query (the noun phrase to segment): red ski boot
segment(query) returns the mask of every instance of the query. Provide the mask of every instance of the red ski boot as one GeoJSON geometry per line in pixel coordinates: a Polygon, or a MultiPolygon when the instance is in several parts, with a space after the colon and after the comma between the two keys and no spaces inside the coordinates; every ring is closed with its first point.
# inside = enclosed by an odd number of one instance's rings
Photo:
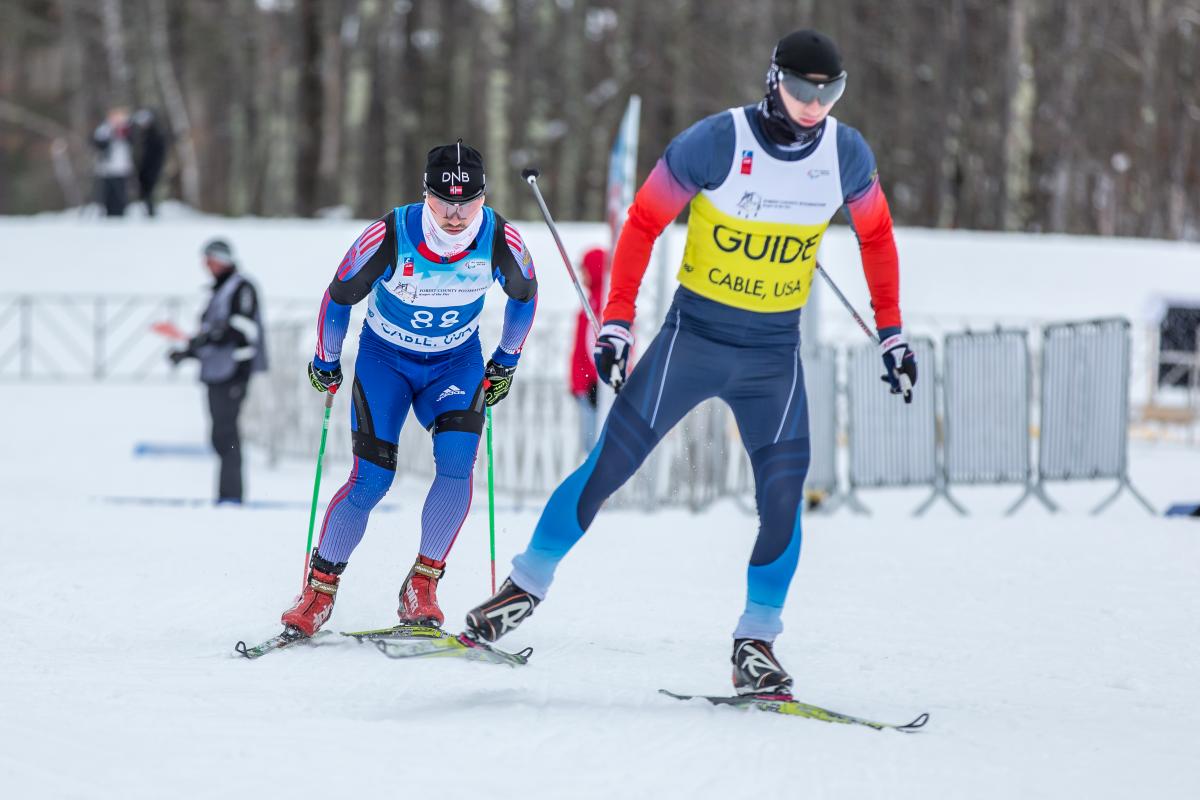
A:
{"type": "Polygon", "coordinates": [[[444,620],[444,616],[438,604],[436,592],[438,582],[444,573],[445,561],[436,561],[419,555],[400,590],[398,616],[404,624],[441,626],[444,620]]]}
{"type": "Polygon", "coordinates": [[[292,607],[283,614],[281,620],[284,625],[297,629],[306,636],[312,636],[331,616],[336,594],[340,580],[340,576],[346,565],[329,562],[314,553],[312,560],[308,579],[292,607]]]}

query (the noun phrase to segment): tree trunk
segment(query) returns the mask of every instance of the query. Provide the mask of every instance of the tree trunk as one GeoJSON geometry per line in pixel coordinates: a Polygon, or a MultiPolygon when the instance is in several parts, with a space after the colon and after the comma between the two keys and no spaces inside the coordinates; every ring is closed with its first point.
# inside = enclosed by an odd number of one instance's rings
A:
{"type": "Polygon", "coordinates": [[[578,219],[584,212],[584,200],[591,189],[583,185],[581,174],[586,160],[585,151],[591,146],[587,132],[593,125],[600,125],[601,119],[586,105],[587,93],[584,86],[584,62],[589,44],[585,32],[585,8],[583,2],[575,2],[572,7],[560,16],[558,29],[562,31],[561,59],[555,77],[562,84],[558,88],[564,101],[558,105],[558,126],[564,126],[555,135],[560,142],[556,186],[564,214],[571,219],[578,219]]]}
{"type": "Polygon", "coordinates": [[[201,208],[200,169],[186,104],[171,59],[171,48],[168,35],[168,15],[165,0],[148,0],[148,18],[150,29],[150,42],[159,88],[164,100],[174,143],[181,168],[181,182],[184,202],[195,208],[201,208]]]}
{"type": "Polygon", "coordinates": [[[359,0],[355,14],[358,18],[357,35],[350,45],[346,83],[343,128],[345,146],[341,176],[341,199],[357,214],[364,213],[362,182],[365,164],[374,162],[365,152],[367,145],[367,127],[372,91],[372,71],[371,54],[374,48],[376,18],[379,8],[376,0],[359,0]]]}
{"type": "Polygon", "coordinates": [[[509,60],[510,54],[509,42],[512,35],[513,0],[499,0],[492,15],[492,31],[485,39],[483,45],[486,51],[487,75],[487,91],[484,103],[485,113],[485,146],[491,166],[490,170],[494,178],[489,179],[490,206],[507,209],[510,205],[507,170],[511,137],[509,96],[512,89],[512,79],[509,60]]]}
{"type": "Polygon", "coordinates": [[[346,202],[340,195],[339,176],[341,165],[342,139],[342,118],[344,109],[343,38],[345,32],[359,25],[359,17],[343,2],[324,4],[324,30],[323,57],[321,61],[321,80],[324,99],[320,139],[320,155],[317,167],[319,197],[338,204],[346,202]]]}
{"type": "Polygon", "coordinates": [[[320,133],[322,126],[322,111],[323,101],[321,60],[322,38],[320,0],[299,0],[299,41],[298,82],[296,98],[295,201],[297,211],[301,216],[312,217],[317,208],[318,166],[321,152],[320,133]]]}
{"type": "Polygon", "coordinates": [[[1059,53],[1062,64],[1058,90],[1052,104],[1055,115],[1053,125],[1057,148],[1052,157],[1054,165],[1050,180],[1051,196],[1046,221],[1047,230],[1054,232],[1066,232],[1070,231],[1072,202],[1076,195],[1074,190],[1079,180],[1076,171],[1078,145],[1074,129],[1076,98],[1085,63],[1083,57],[1069,58],[1071,53],[1081,53],[1083,46],[1086,8],[1080,3],[1067,3],[1065,10],[1066,17],[1059,53]]]}
{"type": "Polygon", "coordinates": [[[1029,221],[1030,163],[1033,146],[1033,123],[1036,95],[1033,68],[1027,30],[1029,13],[1028,0],[1010,0],[1008,15],[1008,38],[1007,71],[1008,97],[1004,141],[1003,226],[1005,230],[1023,230],[1029,221]]]}
{"type": "MultiPolygon", "coordinates": [[[[406,156],[406,144],[412,130],[412,116],[409,110],[410,96],[406,96],[404,83],[397,78],[383,95],[384,122],[388,132],[382,155],[384,168],[384,206],[397,205],[404,202],[405,188],[411,185],[410,169],[406,156]]],[[[403,75],[405,70],[401,67],[411,60],[408,45],[411,10],[405,6],[385,15],[383,24],[388,26],[386,42],[380,63],[380,67],[384,74],[391,76],[403,75]]]]}
{"type": "Polygon", "coordinates": [[[101,16],[104,46],[107,58],[110,81],[109,106],[123,105],[127,106],[132,103],[131,74],[125,43],[125,28],[123,20],[121,0],[101,0],[101,16]]]}

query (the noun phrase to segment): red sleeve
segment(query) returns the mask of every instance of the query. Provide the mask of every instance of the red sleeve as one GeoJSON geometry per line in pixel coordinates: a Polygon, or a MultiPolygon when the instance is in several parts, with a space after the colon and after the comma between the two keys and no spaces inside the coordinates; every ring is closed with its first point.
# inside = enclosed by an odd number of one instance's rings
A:
{"type": "Polygon", "coordinates": [[[898,256],[893,235],[892,220],[886,198],[876,178],[865,192],[846,204],[859,241],[862,263],[871,298],[877,329],[902,326],[899,304],[899,277],[898,256]]]}
{"type": "Polygon", "coordinates": [[[632,323],[634,319],[636,298],[648,264],[654,243],[665,227],[675,219],[695,194],[679,183],[671,173],[664,159],[660,158],[649,176],[637,193],[619,237],[613,257],[609,294],[602,321],[619,320],[632,323]]]}

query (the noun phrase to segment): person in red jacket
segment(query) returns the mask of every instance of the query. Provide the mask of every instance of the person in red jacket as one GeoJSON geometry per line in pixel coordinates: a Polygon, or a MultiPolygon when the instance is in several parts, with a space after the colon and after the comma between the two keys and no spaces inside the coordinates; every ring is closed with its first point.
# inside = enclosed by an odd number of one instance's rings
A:
{"type": "MultiPolygon", "coordinates": [[[[593,361],[592,352],[595,342],[595,333],[591,328],[587,315],[581,310],[577,317],[574,344],[572,351],[569,380],[571,394],[578,402],[580,418],[580,448],[583,453],[589,452],[595,443],[597,430],[598,375],[593,361]]],[[[608,254],[603,248],[593,247],[584,253],[582,260],[582,279],[588,294],[589,303],[594,313],[599,317],[603,300],[602,292],[604,269],[608,254]]]]}

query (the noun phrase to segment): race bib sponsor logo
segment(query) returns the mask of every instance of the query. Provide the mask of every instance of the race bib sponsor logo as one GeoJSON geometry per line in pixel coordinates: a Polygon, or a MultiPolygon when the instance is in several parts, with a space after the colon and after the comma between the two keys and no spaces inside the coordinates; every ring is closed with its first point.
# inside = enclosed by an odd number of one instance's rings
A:
{"type": "Polygon", "coordinates": [[[745,175],[749,175],[752,173],[753,163],[753,150],[743,150],[742,153],[740,165],[740,174],[745,175]]]}
{"type": "Polygon", "coordinates": [[[750,218],[757,217],[762,206],[762,199],[760,195],[755,192],[745,192],[739,201],[737,207],[737,212],[739,216],[750,218]]]}

